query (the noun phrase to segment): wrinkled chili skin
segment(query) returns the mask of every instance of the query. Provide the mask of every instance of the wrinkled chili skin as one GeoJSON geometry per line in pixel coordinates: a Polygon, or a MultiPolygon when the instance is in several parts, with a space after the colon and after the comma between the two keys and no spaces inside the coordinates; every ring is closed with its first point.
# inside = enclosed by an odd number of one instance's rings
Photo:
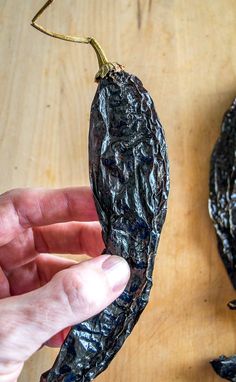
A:
{"type": "MultiPolygon", "coordinates": [[[[236,97],[230,108],[225,114],[223,120],[220,134],[213,151],[211,159],[210,178],[210,186],[209,209],[210,215],[213,221],[217,236],[219,252],[232,283],[236,290],[236,97]]],[[[211,361],[211,365],[218,375],[229,381],[236,382],[236,355],[229,357],[222,356],[211,361]]],[[[234,300],[227,304],[230,309],[236,310],[236,301],[234,300]]]]}
{"type": "Polygon", "coordinates": [[[66,382],[70,381],[83,382],[89,382],[109,366],[110,362],[131,332],[141,313],[147,304],[152,283],[152,275],[154,264],[154,260],[161,231],[166,216],[167,200],[169,189],[169,172],[166,143],[162,127],[156,113],[152,99],[138,78],[123,71],[109,73],[105,78],[100,80],[96,94],[92,104],[91,113],[89,139],[89,157],[90,179],[97,211],[102,228],[104,242],[106,246],[104,253],[123,256],[128,262],[131,269],[131,278],[123,294],[114,302],[98,315],[84,322],[73,327],[63,345],[52,369],[44,375],[43,381],[52,382],[66,382]]]}
{"type": "Polygon", "coordinates": [[[222,122],[221,133],[214,148],[211,159],[210,180],[210,186],[209,209],[210,215],[213,221],[217,236],[219,252],[229,276],[234,287],[236,290],[236,98],[230,108],[225,114],[222,122]]]}
{"type": "Polygon", "coordinates": [[[228,380],[232,382],[236,382],[236,356],[226,357],[223,355],[222,355],[217,359],[215,359],[211,361],[211,364],[213,368],[218,375],[224,379],[228,380]]]}

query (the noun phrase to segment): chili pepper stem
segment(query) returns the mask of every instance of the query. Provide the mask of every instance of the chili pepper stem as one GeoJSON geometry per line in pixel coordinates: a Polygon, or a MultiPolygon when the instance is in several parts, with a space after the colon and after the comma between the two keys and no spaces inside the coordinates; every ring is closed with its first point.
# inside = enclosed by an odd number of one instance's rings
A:
{"type": "Polygon", "coordinates": [[[32,20],[31,25],[35,28],[43,33],[55,38],[71,42],[90,44],[92,46],[96,53],[98,61],[99,69],[95,77],[96,80],[99,80],[99,78],[103,78],[107,75],[109,71],[116,69],[116,65],[108,61],[105,54],[103,50],[97,41],[92,37],[82,37],[66,35],[58,33],[51,31],[36,23],[36,21],[43,13],[53,2],[55,0],[48,0],[43,6],[37,13],[32,20]]]}

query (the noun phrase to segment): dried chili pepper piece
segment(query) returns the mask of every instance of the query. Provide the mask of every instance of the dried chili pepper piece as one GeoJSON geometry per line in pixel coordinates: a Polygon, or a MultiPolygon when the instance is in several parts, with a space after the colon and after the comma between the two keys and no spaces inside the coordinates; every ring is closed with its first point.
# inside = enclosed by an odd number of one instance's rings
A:
{"type": "Polygon", "coordinates": [[[234,310],[236,310],[236,300],[231,300],[233,301],[228,302],[227,307],[228,305],[229,309],[234,310]]]}
{"type": "MultiPolygon", "coordinates": [[[[236,290],[236,97],[229,110],[225,113],[222,124],[220,137],[218,139],[214,148],[211,159],[210,180],[210,186],[209,209],[210,215],[213,221],[217,236],[219,252],[232,283],[236,290]]],[[[236,355],[229,357],[221,356],[211,362],[213,368],[221,377],[231,381],[236,382],[236,355]]],[[[236,299],[228,303],[228,307],[232,310],[236,310],[236,299]]]]}
{"type": "Polygon", "coordinates": [[[223,355],[222,355],[217,359],[215,359],[211,361],[211,364],[216,373],[221,377],[227,380],[234,382],[236,382],[236,355],[229,357],[227,357],[223,355]]]}
{"type": "Polygon", "coordinates": [[[219,252],[232,283],[236,290],[236,98],[230,108],[225,114],[223,120],[220,137],[218,139],[214,148],[211,159],[210,180],[210,186],[209,209],[210,215],[213,221],[217,236],[219,252]]]}

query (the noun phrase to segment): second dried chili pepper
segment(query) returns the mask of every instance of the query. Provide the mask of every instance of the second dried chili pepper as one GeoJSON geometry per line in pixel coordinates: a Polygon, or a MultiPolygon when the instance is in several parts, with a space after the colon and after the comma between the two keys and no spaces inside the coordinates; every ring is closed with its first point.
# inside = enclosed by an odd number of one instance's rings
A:
{"type": "MultiPolygon", "coordinates": [[[[210,180],[210,186],[209,209],[210,215],[213,221],[216,232],[219,252],[232,283],[236,290],[236,100],[235,98],[230,108],[225,114],[222,124],[220,137],[218,139],[214,148],[211,159],[210,180]]],[[[218,359],[214,359],[211,363],[214,369],[221,377],[233,382],[236,382],[236,356],[226,357],[222,355],[218,359]]],[[[236,309],[236,301],[232,300],[228,305],[231,310],[236,309]]]]}
{"type": "Polygon", "coordinates": [[[223,120],[220,137],[218,139],[214,148],[211,159],[210,180],[209,212],[214,224],[217,236],[219,252],[232,283],[236,290],[236,188],[235,184],[236,180],[236,98],[230,108],[225,114],[223,120]]]}

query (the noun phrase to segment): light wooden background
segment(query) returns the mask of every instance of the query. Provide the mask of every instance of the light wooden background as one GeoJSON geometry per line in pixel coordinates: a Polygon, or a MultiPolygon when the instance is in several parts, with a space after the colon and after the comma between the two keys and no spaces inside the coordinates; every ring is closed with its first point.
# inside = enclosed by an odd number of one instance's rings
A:
{"type": "MultiPolygon", "coordinates": [[[[235,313],[228,310],[225,303],[236,296],[217,253],[215,236],[207,211],[209,156],[219,131],[222,115],[236,94],[236,0],[85,0],[57,0],[41,21],[54,30],[72,34],[93,35],[98,39],[111,59],[125,65],[126,70],[139,76],[152,95],[166,132],[171,168],[171,190],[167,220],[162,236],[154,276],[154,285],[149,304],[132,334],[107,371],[96,379],[100,382],[176,382],[211,382],[220,380],[213,372],[207,361],[222,353],[231,354],[236,352],[235,313]]],[[[90,46],[72,44],[49,38],[30,27],[30,20],[42,4],[44,0],[0,0],[0,136],[1,192],[11,188],[28,186],[53,187],[88,184],[87,140],[90,105],[96,88],[93,78],[97,68],[96,58],[90,46]]],[[[40,374],[51,366],[57,351],[44,348],[27,362],[20,378],[20,382],[38,382],[40,374]]]]}

